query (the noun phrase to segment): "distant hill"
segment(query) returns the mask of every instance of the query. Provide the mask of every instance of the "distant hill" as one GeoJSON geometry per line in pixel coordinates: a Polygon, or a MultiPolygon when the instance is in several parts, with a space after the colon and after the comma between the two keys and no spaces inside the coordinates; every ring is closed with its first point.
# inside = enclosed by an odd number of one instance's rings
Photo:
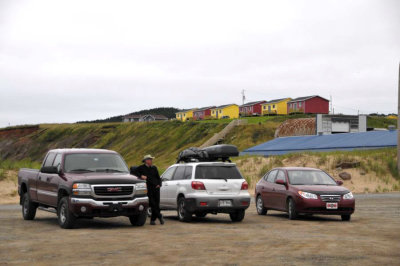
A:
{"type": "MultiPolygon", "coordinates": [[[[173,107],[160,107],[158,108],[148,109],[135,112],[131,113],[128,114],[130,115],[134,115],[136,114],[138,115],[151,114],[165,115],[168,119],[175,118],[175,113],[181,110],[173,107]]],[[[76,123],[94,123],[115,122],[122,122],[122,119],[124,115],[118,115],[120,116],[116,116],[104,119],[100,119],[88,121],[79,121],[76,123]]]]}

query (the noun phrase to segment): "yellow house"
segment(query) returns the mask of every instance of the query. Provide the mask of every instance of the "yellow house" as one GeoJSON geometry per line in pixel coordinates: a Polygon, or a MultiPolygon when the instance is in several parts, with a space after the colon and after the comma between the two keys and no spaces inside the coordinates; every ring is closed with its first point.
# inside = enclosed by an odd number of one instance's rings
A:
{"type": "Polygon", "coordinates": [[[280,115],[284,115],[288,114],[287,102],[293,99],[289,98],[283,98],[281,99],[277,99],[269,101],[261,105],[262,107],[262,114],[264,115],[275,114],[280,115]]]}
{"type": "Polygon", "coordinates": [[[184,110],[181,111],[176,113],[176,119],[182,121],[187,121],[191,119],[193,119],[193,113],[196,109],[195,107],[194,109],[190,109],[184,110]]]}
{"type": "Polygon", "coordinates": [[[211,117],[214,118],[220,119],[225,118],[229,118],[234,119],[239,118],[239,106],[236,104],[228,104],[226,105],[222,105],[215,108],[211,109],[211,117]]]}

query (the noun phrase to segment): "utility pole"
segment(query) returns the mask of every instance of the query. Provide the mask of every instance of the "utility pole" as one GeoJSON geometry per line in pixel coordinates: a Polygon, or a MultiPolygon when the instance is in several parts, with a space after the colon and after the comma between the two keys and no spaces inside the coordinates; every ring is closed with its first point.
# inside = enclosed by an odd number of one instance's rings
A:
{"type": "Polygon", "coordinates": [[[244,88],[241,92],[242,96],[242,105],[244,105],[245,99],[245,91],[244,88]]]}
{"type": "Polygon", "coordinates": [[[398,172],[400,175],[400,128],[399,130],[400,124],[400,62],[399,64],[399,72],[398,89],[398,113],[397,130],[398,134],[397,141],[397,164],[398,172]]]}

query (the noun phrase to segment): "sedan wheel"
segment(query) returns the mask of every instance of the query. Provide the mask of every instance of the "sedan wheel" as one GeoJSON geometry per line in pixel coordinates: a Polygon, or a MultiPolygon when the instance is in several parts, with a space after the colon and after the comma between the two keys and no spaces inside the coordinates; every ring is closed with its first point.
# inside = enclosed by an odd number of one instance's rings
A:
{"type": "Polygon", "coordinates": [[[258,215],[263,215],[267,214],[267,210],[264,206],[264,204],[261,196],[259,195],[258,194],[256,201],[256,207],[258,215]]]}
{"type": "Polygon", "coordinates": [[[289,219],[292,220],[296,219],[298,216],[298,215],[295,204],[294,200],[291,197],[288,201],[288,205],[287,207],[288,209],[289,219]]]}

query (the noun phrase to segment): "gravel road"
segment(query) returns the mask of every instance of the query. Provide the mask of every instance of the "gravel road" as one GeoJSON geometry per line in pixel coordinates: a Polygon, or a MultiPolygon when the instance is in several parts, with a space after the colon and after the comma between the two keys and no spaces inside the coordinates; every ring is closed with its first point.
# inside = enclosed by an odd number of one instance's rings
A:
{"type": "Polygon", "coordinates": [[[342,264],[351,265],[400,265],[400,193],[357,195],[356,210],[351,222],[342,222],[338,216],[318,216],[306,217],[293,221],[287,220],[287,215],[279,212],[269,212],[267,216],[257,216],[253,203],[242,223],[232,223],[227,215],[209,215],[205,218],[196,219],[190,224],[177,222],[174,212],[164,212],[166,219],[166,225],[151,226],[147,223],[144,227],[138,228],[130,226],[128,219],[123,217],[107,219],[80,220],[75,230],[63,230],[59,228],[54,214],[38,211],[35,221],[24,221],[21,216],[19,205],[0,205],[0,265],[27,265],[38,264],[49,265],[128,264],[145,264],[149,265],[166,264],[193,265],[205,264],[222,265],[334,265],[342,264]]]}

